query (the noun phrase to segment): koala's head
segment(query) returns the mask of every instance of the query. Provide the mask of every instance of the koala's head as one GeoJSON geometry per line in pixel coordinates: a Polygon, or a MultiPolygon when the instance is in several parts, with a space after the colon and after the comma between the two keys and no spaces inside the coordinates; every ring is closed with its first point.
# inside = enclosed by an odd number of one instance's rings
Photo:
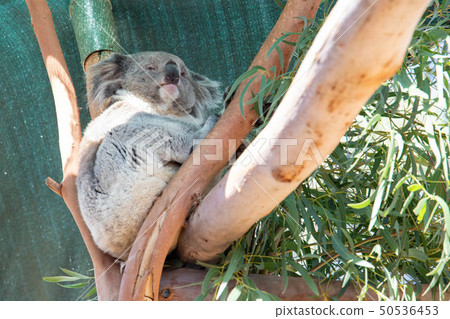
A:
{"type": "Polygon", "coordinates": [[[218,82],[212,81],[205,77],[188,70],[182,60],[177,56],[163,52],[143,52],[131,55],[114,54],[91,67],[87,73],[87,82],[89,89],[89,108],[98,110],[98,114],[111,103],[111,98],[121,89],[126,90],[155,107],[160,114],[172,114],[182,116],[188,114],[203,119],[208,108],[215,108],[221,101],[221,94],[218,82]]]}

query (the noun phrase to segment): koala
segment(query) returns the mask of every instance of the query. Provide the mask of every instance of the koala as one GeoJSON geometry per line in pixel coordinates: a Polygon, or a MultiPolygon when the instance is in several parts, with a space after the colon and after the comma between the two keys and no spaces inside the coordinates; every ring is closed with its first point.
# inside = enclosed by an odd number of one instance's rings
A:
{"type": "Polygon", "coordinates": [[[163,52],[143,52],[130,55],[114,54],[90,68],[87,74],[87,84],[90,89],[88,100],[89,107],[104,111],[90,122],[84,132],[80,148],[79,174],[76,180],[80,210],[95,242],[101,250],[118,259],[125,260],[143,222],[152,205],[181,165],[189,156],[194,146],[193,141],[203,139],[216,123],[219,117],[213,113],[222,106],[222,94],[219,83],[189,70],[178,56],[163,52]]]}

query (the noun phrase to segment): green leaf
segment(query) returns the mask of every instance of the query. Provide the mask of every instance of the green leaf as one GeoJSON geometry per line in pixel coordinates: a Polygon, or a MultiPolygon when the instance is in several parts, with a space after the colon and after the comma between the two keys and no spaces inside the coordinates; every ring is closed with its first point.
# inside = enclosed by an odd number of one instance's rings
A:
{"type": "Polygon", "coordinates": [[[296,205],[295,197],[293,193],[292,192],[283,202],[283,204],[286,205],[286,221],[289,231],[296,240],[299,235],[300,231],[299,219],[300,221],[300,214],[296,205]]]}
{"type": "Polygon", "coordinates": [[[262,75],[261,77],[260,90],[258,94],[258,116],[261,117],[264,115],[264,109],[263,111],[264,103],[264,91],[267,85],[267,80],[266,75],[262,75]]]}
{"type": "Polygon", "coordinates": [[[206,295],[207,294],[209,290],[209,286],[212,279],[212,278],[216,277],[219,273],[219,269],[215,268],[210,268],[207,273],[203,281],[202,286],[201,293],[202,295],[206,295]]]}
{"type": "Polygon", "coordinates": [[[444,30],[437,28],[433,28],[428,32],[428,36],[430,36],[434,41],[438,41],[446,39],[449,35],[444,30]]]}
{"type": "Polygon", "coordinates": [[[418,222],[420,223],[423,219],[423,217],[425,213],[427,210],[427,203],[429,199],[430,198],[422,198],[413,210],[413,211],[417,217],[418,222]]]}
{"type": "MultiPolygon", "coordinates": [[[[278,38],[276,40],[270,48],[267,53],[266,58],[267,59],[268,59],[270,55],[273,51],[274,49],[278,49],[282,50],[279,48],[279,44],[285,40],[288,37],[293,34],[300,34],[297,32],[286,32],[278,38]]],[[[281,65],[283,65],[282,63],[281,65]]]]}
{"type": "Polygon", "coordinates": [[[428,260],[428,256],[427,255],[423,250],[416,248],[410,248],[408,252],[409,256],[418,260],[425,262],[428,260]]]}
{"type": "Polygon", "coordinates": [[[432,125],[431,120],[426,120],[425,125],[425,130],[427,133],[428,142],[434,155],[436,160],[434,164],[434,168],[437,169],[441,163],[442,162],[442,158],[438,144],[436,141],[433,124],[432,125]]]}
{"type": "Polygon", "coordinates": [[[357,260],[353,263],[356,265],[367,268],[374,269],[376,268],[369,262],[365,260],[357,258],[360,260],[357,260]]]}
{"type": "Polygon", "coordinates": [[[398,182],[394,188],[392,192],[392,194],[395,194],[400,187],[404,184],[409,177],[410,176],[405,176],[401,178],[398,182]]]}
{"type": "Polygon", "coordinates": [[[332,245],[333,247],[340,256],[341,257],[345,260],[353,262],[356,265],[368,268],[370,268],[374,269],[375,267],[370,263],[366,261],[361,259],[354,255],[348,252],[348,251],[344,244],[335,237],[337,236],[332,236],[331,239],[332,245]]]}
{"type": "Polygon", "coordinates": [[[62,285],[64,284],[57,283],[58,285],[64,288],[81,288],[85,286],[88,282],[83,282],[81,283],[77,283],[66,285],[62,285]]]}
{"type": "Polygon", "coordinates": [[[317,296],[319,295],[319,292],[317,287],[314,281],[306,269],[297,262],[290,259],[287,259],[287,261],[296,271],[300,273],[300,274],[307,284],[314,294],[317,296]]]}
{"type": "Polygon", "coordinates": [[[95,285],[83,298],[84,299],[86,299],[92,296],[97,293],[97,290],[95,285]]]}
{"type": "Polygon", "coordinates": [[[423,186],[420,184],[412,184],[414,185],[410,185],[407,187],[408,191],[413,192],[421,190],[424,190],[423,186]]]}
{"type": "Polygon", "coordinates": [[[397,255],[399,254],[399,250],[397,242],[395,241],[387,229],[382,229],[381,232],[385,241],[386,241],[392,251],[397,255]]]}
{"type": "Polygon", "coordinates": [[[357,209],[361,209],[366,207],[370,205],[371,201],[371,198],[367,198],[367,199],[359,203],[348,203],[347,206],[351,208],[357,209]]]}
{"type": "Polygon", "coordinates": [[[275,104],[284,96],[288,89],[291,83],[292,79],[283,79],[276,93],[273,98],[272,103],[273,104],[275,104]]]}
{"type": "Polygon", "coordinates": [[[237,286],[235,286],[230,293],[227,298],[227,301],[234,301],[238,300],[238,299],[241,295],[243,290],[243,286],[239,285],[237,286]]]}
{"type": "Polygon", "coordinates": [[[386,184],[386,179],[383,179],[378,186],[376,193],[374,204],[372,209],[371,218],[368,228],[369,232],[372,229],[375,224],[377,220],[378,213],[380,209],[382,202],[385,190],[386,184]]]}
{"type": "Polygon", "coordinates": [[[411,79],[410,81],[409,77],[407,73],[407,69],[406,68],[402,68],[399,74],[396,75],[396,77],[399,81],[403,88],[409,88],[412,84],[411,79]]]}
{"type": "Polygon", "coordinates": [[[279,46],[278,46],[275,48],[276,50],[280,61],[281,71],[282,72],[284,65],[284,57],[283,52],[279,46]]]}
{"type": "Polygon", "coordinates": [[[445,227],[447,235],[447,240],[450,240],[450,210],[448,204],[439,196],[434,196],[434,198],[438,203],[441,207],[444,213],[444,218],[446,226],[445,227]]]}
{"type": "Polygon", "coordinates": [[[94,278],[92,277],[86,276],[73,271],[62,268],[60,268],[62,271],[70,276],[75,277],[80,279],[84,279],[88,280],[94,278]]]}
{"type": "Polygon", "coordinates": [[[400,212],[400,215],[403,215],[406,209],[407,209],[414,198],[414,192],[411,192],[408,196],[404,203],[400,212]]]}
{"type": "Polygon", "coordinates": [[[233,94],[241,83],[248,78],[249,78],[257,72],[259,71],[257,70],[264,70],[266,69],[260,66],[254,66],[239,76],[236,80],[232,85],[227,95],[224,100],[226,101],[230,99],[233,94]]]}
{"type": "Polygon", "coordinates": [[[237,266],[239,263],[243,258],[243,253],[244,253],[242,248],[241,245],[237,245],[231,257],[230,262],[221,282],[217,295],[220,296],[225,292],[225,287],[226,289],[229,281],[230,281],[234,274],[237,270],[237,266]]]}
{"type": "Polygon", "coordinates": [[[381,116],[380,114],[376,114],[370,121],[367,126],[366,126],[361,134],[362,135],[366,133],[367,131],[367,130],[371,129],[374,125],[380,121],[382,117],[381,116]]]}
{"type": "Polygon", "coordinates": [[[257,293],[259,298],[257,299],[261,299],[263,301],[271,301],[273,300],[270,295],[260,290],[256,290],[256,294],[257,293]]]}
{"type": "Polygon", "coordinates": [[[55,283],[62,282],[75,281],[79,280],[79,278],[66,276],[55,276],[51,277],[43,277],[43,280],[48,282],[55,283]]]}
{"type": "Polygon", "coordinates": [[[241,95],[239,100],[240,110],[243,117],[245,118],[244,111],[244,107],[243,100],[245,96],[245,94],[251,84],[258,76],[259,75],[255,75],[254,77],[250,79],[244,87],[241,95]]]}
{"type": "Polygon", "coordinates": [[[382,249],[380,245],[378,244],[376,244],[372,249],[372,250],[370,254],[370,255],[375,254],[376,254],[378,258],[381,258],[382,254],[382,249]]]}

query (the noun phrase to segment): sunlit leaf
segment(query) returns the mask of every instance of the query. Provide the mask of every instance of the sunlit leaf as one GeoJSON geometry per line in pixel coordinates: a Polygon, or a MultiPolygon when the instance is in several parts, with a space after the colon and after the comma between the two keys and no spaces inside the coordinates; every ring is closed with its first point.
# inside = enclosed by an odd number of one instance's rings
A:
{"type": "Polygon", "coordinates": [[[76,277],[62,276],[54,276],[52,277],[43,277],[43,280],[49,282],[56,283],[61,282],[76,281],[80,279],[76,277]]]}

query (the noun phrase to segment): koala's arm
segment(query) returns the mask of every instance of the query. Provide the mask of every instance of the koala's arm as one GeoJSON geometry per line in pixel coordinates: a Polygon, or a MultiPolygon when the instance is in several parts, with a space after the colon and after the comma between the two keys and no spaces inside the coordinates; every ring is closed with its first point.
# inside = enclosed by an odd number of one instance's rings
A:
{"type": "Polygon", "coordinates": [[[175,162],[181,164],[185,162],[194,148],[201,142],[216,124],[219,118],[219,115],[210,115],[204,124],[200,129],[194,129],[190,127],[182,125],[178,130],[167,130],[161,127],[157,128],[153,128],[151,134],[152,138],[148,138],[149,143],[146,148],[150,147],[151,149],[161,160],[169,162],[175,162]]]}
{"type": "Polygon", "coordinates": [[[219,119],[219,115],[213,114],[214,115],[210,115],[205,122],[202,128],[197,131],[193,134],[194,139],[201,139],[205,138],[207,134],[211,131],[214,126],[215,126],[219,119]]]}
{"type": "Polygon", "coordinates": [[[188,157],[193,151],[207,135],[212,129],[218,121],[219,117],[218,115],[210,115],[205,122],[203,126],[199,130],[195,131],[193,135],[192,136],[192,142],[190,145],[190,150],[188,155],[187,153],[188,157]]]}
{"type": "MultiPolygon", "coordinates": [[[[117,152],[118,157],[128,162],[130,166],[144,168],[153,163],[158,163],[173,162],[181,164],[187,159],[190,153],[195,134],[189,126],[181,125],[175,129],[170,126],[174,123],[168,121],[165,126],[161,123],[158,125],[144,125],[134,123],[116,127],[107,135],[102,143],[102,147],[111,150],[108,152],[117,152]]],[[[203,134],[199,133],[200,139],[203,134]]]]}

